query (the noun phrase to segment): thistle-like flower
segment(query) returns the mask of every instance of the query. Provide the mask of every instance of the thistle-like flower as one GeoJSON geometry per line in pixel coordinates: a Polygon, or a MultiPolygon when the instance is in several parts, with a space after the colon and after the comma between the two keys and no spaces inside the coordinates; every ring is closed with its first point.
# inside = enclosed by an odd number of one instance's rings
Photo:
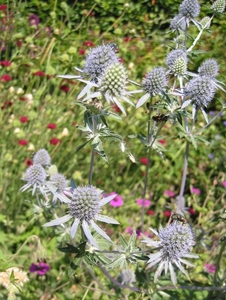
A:
{"type": "Polygon", "coordinates": [[[148,246],[156,248],[160,250],[157,253],[148,255],[149,259],[147,262],[147,268],[149,269],[158,264],[158,268],[155,272],[154,278],[154,282],[157,282],[158,278],[161,274],[164,269],[166,275],[169,269],[170,274],[172,283],[175,285],[177,284],[177,280],[173,265],[174,265],[184,274],[189,278],[188,273],[183,266],[182,263],[186,265],[194,267],[195,266],[184,258],[198,258],[198,255],[189,253],[191,249],[195,244],[194,235],[192,229],[188,226],[179,224],[179,223],[175,221],[169,225],[158,232],[151,228],[149,229],[159,237],[160,241],[153,240],[145,236],[143,242],[147,244],[148,246]]]}
{"type": "Polygon", "coordinates": [[[168,82],[165,68],[160,67],[156,67],[146,75],[142,82],[143,91],[147,93],[141,97],[138,101],[136,107],[137,108],[143,105],[149,98],[158,94],[162,95],[163,90],[164,92],[168,84],[168,82]]]}
{"type": "Polygon", "coordinates": [[[50,179],[50,180],[56,187],[58,192],[62,193],[67,188],[68,182],[66,179],[64,175],[60,174],[57,173],[57,174],[52,175],[50,179]]]}
{"type": "Polygon", "coordinates": [[[78,99],[80,99],[86,95],[88,96],[82,100],[85,101],[94,98],[99,98],[97,97],[105,98],[108,104],[111,102],[117,105],[124,114],[126,114],[124,109],[119,100],[119,98],[123,100],[132,105],[134,104],[126,97],[138,91],[130,92],[126,91],[127,76],[126,71],[123,65],[119,61],[117,56],[114,44],[110,43],[91,49],[86,58],[83,70],[76,68],[76,69],[84,74],[80,76],[66,75],[61,75],[57,77],[72,79],[76,79],[87,84],[78,95],[78,99]],[[90,90],[94,87],[96,88],[96,92],[91,94],[90,90]],[[85,77],[88,77],[88,80],[85,80],[85,77]]]}
{"type": "Polygon", "coordinates": [[[104,97],[109,105],[112,101],[112,103],[116,104],[125,115],[126,115],[125,109],[124,108],[121,104],[119,100],[119,98],[132,105],[134,104],[127,98],[132,92],[130,92],[126,91],[127,75],[126,71],[124,67],[121,63],[117,62],[118,63],[112,64],[103,72],[101,77],[99,79],[98,84],[94,85],[97,89],[98,91],[86,97],[83,101],[85,101],[92,98],[104,97]]]}
{"type": "Polygon", "coordinates": [[[180,6],[179,9],[179,13],[187,18],[193,18],[198,16],[200,12],[200,6],[198,1],[196,0],[184,0],[180,6]]]}
{"type": "Polygon", "coordinates": [[[30,166],[26,171],[24,178],[25,182],[26,181],[28,182],[20,189],[23,191],[24,191],[32,187],[33,188],[32,193],[33,195],[37,187],[38,188],[42,188],[42,187],[46,180],[46,172],[44,168],[40,164],[37,164],[30,166]]]}
{"type": "Polygon", "coordinates": [[[200,24],[202,28],[204,28],[209,29],[211,24],[211,20],[212,20],[210,17],[206,16],[202,19],[201,18],[200,24]]]}
{"type": "Polygon", "coordinates": [[[111,195],[105,198],[101,198],[102,191],[93,186],[86,186],[82,187],[78,187],[73,190],[71,200],[68,204],[69,213],[64,216],[51,221],[42,226],[48,227],[52,226],[61,225],[72,219],[73,219],[72,225],[70,231],[71,236],[73,239],[75,235],[79,226],[80,225],[88,241],[93,245],[98,248],[99,248],[97,243],[91,233],[90,227],[103,237],[109,241],[112,242],[110,238],[95,222],[95,220],[111,224],[120,224],[114,219],[100,214],[102,206],[111,201],[117,194],[111,195]]]}
{"type": "Polygon", "coordinates": [[[83,69],[84,76],[85,75],[86,75],[90,77],[91,81],[96,83],[99,81],[98,80],[109,66],[118,62],[118,58],[114,50],[111,45],[111,43],[104,45],[96,47],[90,50],[90,51],[86,57],[85,62],[83,69]]]}
{"type": "Polygon", "coordinates": [[[48,151],[44,149],[39,149],[41,150],[37,151],[33,158],[33,163],[35,164],[39,164],[43,166],[47,166],[50,165],[51,161],[50,155],[49,155],[48,151]]]}
{"type": "Polygon", "coordinates": [[[52,192],[53,196],[52,203],[55,204],[58,198],[61,202],[68,203],[69,203],[69,199],[65,196],[65,192],[67,195],[68,193],[71,194],[70,192],[70,188],[68,188],[68,182],[65,177],[64,175],[56,173],[57,174],[53,174],[50,178],[50,182],[46,182],[46,187],[52,192]]]}
{"type": "Polygon", "coordinates": [[[171,72],[176,75],[185,75],[187,70],[187,65],[188,61],[187,56],[185,51],[178,49],[174,50],[173,50],[167,55],[166,59],[166,63],[168,66],[171,72]]]}
{"type": "Polygon", "coordinates": [[[89,94],[90,90],[92,89],[109,66],[118,62],[119,61],[115,51],[114,48],[111,43],[107,44],[104,44],[101,46],[96,47],[91,49],[85,59],[85,63],[83,69],[78,69],[80,68],[75,67],[76,70],[82,73],[82,75],[59,75],[58,77],[62,78],[71,79],[76,79],[82,82],[86,83],[86,85],[81,91],[78,96],[78,100],[79,99],[83,97],[87,94],[89,94]],[[84,79],[87,78],[87,80],[84,79]]]}
{"type": "Polygon", "coordinates": [[[218,0],[214,2],[210,8],[215,12],[218,13],[223,13],[225,9],[226,3],[226,1],[224,0],[218,0]]]}
{"type": "Polygon", "coordinates": [[[206,59],[201,65],[198,70],[199,75],[201,76],[205,76],[209,77],[213,79],[217,76],[219,71],[219,67],[217,61],[214,59],[206,59]]]}
{"type": "Polygon", "coordinates": [[[214,83],[214,82],[210,77],[204,76],[197,76],[189,81],[186,85],[184,89],[184,96],[190,98],[190,102],[195,102],[193,103],[199,107],[205,106],[206,108],[208,105],[212,100],[215,94],[216,89],[214,83]]]}
{"type": "Polygon", "coordinates": [[[181,31],[185,31],[187,26],[186,21],[183,15],[179,14],[177,15],[171,20],[170,25],[170,29],[173,31],[177,30],[181,31]]]}

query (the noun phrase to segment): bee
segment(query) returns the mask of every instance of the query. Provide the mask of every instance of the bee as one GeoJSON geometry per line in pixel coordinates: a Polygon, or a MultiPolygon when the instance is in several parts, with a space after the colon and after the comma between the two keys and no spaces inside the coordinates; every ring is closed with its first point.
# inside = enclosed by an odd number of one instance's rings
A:
{"type": "Polygon", "coordinates": [[[174,212],[172,212],[171,217],[172,222],[173,221],[182,222],[183,225],[187,223],[187,222],[186,218],[179,214],[174,212]]]}
{"type": "Polygon", "coordinates": [[[103,105],[97,98],[93,98],[92,101],[92,105],[99,110],[103,109],[103,105]]]}
{"type": "Polygon", "coordinates": [[[118,45],[115,43],[112,42],[108,44],[115,53],[118,53],[119,51],[118,45]]]}
{"type": "Polygon", "coordinates": [[[168,118],[168,115],[160,114],[157,115],[152,117],[152,119],[158,123],[163,122],[167,122],[168,118]]]}

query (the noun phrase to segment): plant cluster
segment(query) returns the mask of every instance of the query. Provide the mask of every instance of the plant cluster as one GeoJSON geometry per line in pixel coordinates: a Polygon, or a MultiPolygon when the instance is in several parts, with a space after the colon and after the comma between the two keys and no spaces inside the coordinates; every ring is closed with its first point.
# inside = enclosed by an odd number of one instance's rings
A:
{"type": "MultiPolygon", "coordinates": [[[[31,191],[32,197],[36,196],[37,202],[30,205],[36,218],[45,221],[41,230],[58,238],[59,244],[58,249],[70,258],[70,271],[73,275],[80,267],[92,276],[96,285],[108,296],[109,290],[105,288],[92,271],[94,267],[109,279],[109,284],[119,292],[121,297],[132,297],[136,299],[137,294],[142,294],[147,298],[159,299],[176,295],[174,289],[210,291],[211,296],[221,299],[225,293],[224,285],[225,269],[220,267],[226,243],[224,229],[221,233],[218,242],[219,251],[214,272],[213,284],[200,285],[191,283],[188,267],[195,268],[195,264],[187,259],[200,258],[199,247],[207,248],[203,238],[205,234],[193,223],[192,216],[196,214],[193,207],[198,207],[196,198],[188,200],[185,192],[189,173],[189,160],[202,144],[207,147],[210,143],[203,134],[225,110],[225,103],[220,99],[221,110],[210,119],[207,109],[214,101],[218,92],[225,94],[224,83],[217,79],[220,71],[220,66],[215,58],[208,58],[201,62],[196,72],[189,69],[190,63],[194,61],[198,53],[195,49],[205,31],[208,31],[214,18],[223,14],[226,5],[225,0],[216,0],[208,9],[208,15],[200,20],[199,16],[201,8],[197,0],[183,0],[179,7],[178,14],[171,20],[170,28],[173,38],[170,50],[166,57],[164,66],[157,66],[148,71],[140,83],[131,79],[119,55],[118,45],[113,42],[105,42],[90,49],[86,56],[82,67],[75,67],[76,75],[58,75],[53,81],[62,79],[78,86],[77,81],[85,85],[79,92],[75,103],[82,112],[83,124],[75,126],[86,140],[77,147],[76,153],[84,151],[84,155],[87,159],[86,146],[90,145],[90,160],[88,178],[81,180],[61,174],[56,166],[51,163],[53,159],[48,151],[42,147],[35,154],[22,179],[26,183],[21,187],[22,192],[31,191]],[[135,156],[127,144],[132,144],[135,151],[137,142],[141,143],[146,157],[141,161],[145,166],[142,186],[137,204],[141,206],[140,219],[140,233],[133,228],[127,229],[131,236],[128,240],[125,234],[112,235],[111,230],[118,231],[119,221],[111,217],[105,205],[109,203],[113,207],[122,206],[123,200],[117,193],[100,189],[102,184],[94,184],[96,161],[100,156],[106,166],[114,155],[114,148],[118,147],[123,155],[127,156],[133,166],[137,163],[135,156]],[[170,190],[165,191],[166,195],[171,198],[168,208],[168,222],[157,229],[150,228],[149,232],[145,232],[145,212],[150,203],[151,167],[157,156],[164,162],[168,151],[163,147],[163,133],[166,125],[170,126],[177,136],[178,143],[185,144],[183,172],[178,195],[170,190]],[[131,114],[133,107],[147,111],[142,118],[143,123],[137,133],[128,134],[128,138],[117,132],[114,122],[119,122],[131,114]],[[113,148],[110,154],[104,149],[107,143],[113,148]],[[137,97],[137,101],[134,105],[133,97],[137,97]],[[189,35],[191,29],[192,34],[196,33],[195,37],[189,35]],[[122,118],[117,112],[122,112],[122,118]],[[146,133],[142,132],[145,126],[146,133]]],[[[0,275],[0,283],[8,289],[8,296],[14,297],[28,280],[26,276],[20,280],[17,274],[18,270],[12,270],[10,265],[6,263],[0,275]],[[7,277],[7,283],[2,279],[7,277]]],[[[45,261],[30,265],[30,272],[43,276],[51,269],[45,261]]],[[[211,221],[221,224],[225,222],[225,217],[222,213],[224,197],[223,191],[217,200],[219,209],[218,215],[211,221]]],[[[76,167],[75,162],[68,157],[70,169],[76,167]]],[[[193,186],[192,194],[200,195],[200,190],[193,186]]],[[[59,140],[53,137],[49,143],[58,145],[59,140]]],[[[51,130],[55,130],[55,124],[49,123],[47,127],[51,130]]],[[[35,237],[39,249],[42,249],[39,239],[35,237]]],[[[27,119],[24,115],[19,121],[26,123],[27,119]]],[[[67,93],[66,86],[62,85],[60,89],[67,93]]],[[[38,21],[33,17],[32,21],[36,27],[38,21]]],[[[0,80],[7,81],[7,76],[3,75],[0,80]]],[[[211,264],[205,267],[211,273],[211,264]]],[[[26,144],[26,140],[22,139],[18,142],[26,144]]],[[[181,294],[181,299],[186,299],[186,295],[181,294]]],[[[4,103],[4,109],[11,106],[4,103]]],[[[7,260],[2,254],[2,262],[7,260]]],[[[36,98],[40,101],[41,93],[36,98]]],[[[8,261],[12,263],[14,256],[8,261]]]]}

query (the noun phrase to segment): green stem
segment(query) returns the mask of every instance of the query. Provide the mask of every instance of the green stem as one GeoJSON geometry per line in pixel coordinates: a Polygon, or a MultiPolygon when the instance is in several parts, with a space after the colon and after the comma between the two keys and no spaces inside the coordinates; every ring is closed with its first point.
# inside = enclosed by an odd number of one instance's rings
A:
{"type": "Polygon", "coordinates": [[[27,243],[30,239],[35,238],[35,241],[36,239],[38,245],[41,245],[40,239],[39,237],[35,235],[31,235],[31,236],[26,239],[26,240],[14,255],[10,258],[10,262],[12,262],[22,249],[23,248],[26,243],[27,245],[27,243]]]}
{"type": "Polygon", "coordinates": [[[200,38],[205,28],[206,28],[210,25],[211,21],[213,18],[213,16],[212,16],[209,21],[205,26],[205,27],[202,28],[196,38],[193,43],[187,51],[187,52],[191,52],[194,47],[200,38]]]}
{"type": "MultiPolygon", "coordinates": [[[[93,169],[94,165],[95,151],[94,146],[92,146],[91,159],[90,165],[89,176],[89,185],[92,185],[93,169]]],[[[95,118],[96,117],[92,116],[93,129],[93,133],[94,137],[96,133],[96,123],[95,118]]]]}
{"type": "MultiPolygon", "coordinates": [[[[183,198],[185,188],[187,175],[188,165],[189,147],[189,143],[190,142],[186,141],[186,146],[184,158],[184,162],[182,179],[181,184],[180,191],[177,203],[175,204],[177,205],[176,209],[178,213],[181,213],[183,210],[185,206],[185,202],[184,197],[183,198]]],[[[189,133],[188,121],[186,115],[184,118],[185,129],[187,134],[189,133]]],[[[183,93],[183,78],[181,77],[179,77],[180,88],[182,91],[183,93]]],[[[182,104],[184,101],[184,96],[182,96],[182,100],[181,98],[182,104]]]]}
{"type": "Polygon", "coordinates": [[[186,142],[186,147],[184,159],[184,163],[182,179],[181,184],[179,196],[177,204],[177,208],[178,212],[182,211],[183,210],[185,205],[183,196],[184,194],[185,187],[186,183],[187,172],[188,166],[189,146],[189,142],[187,140],[186,142]]]}
{"type": "MultiPolygon", "coordinates": [[[[148,179],[148,175],[150,164],[151,146],[148,151],[148,162],[146,166],[145,178],[144,183],[144,187],[142,195],[142,216],[141,220],[142,222],[141,229],[143,233],[144,231],[144,220],[145,206],[144,208],[145,201],[145,197],[147,189],[148,179]]],[[[151,111],[150,107],[151,105],[151,101],[150,99],[148,110],[148,124],[147,135],[148,139],[147,144],[149,145],[151,143],[152,137],[150,134],[151,130],[151,111]]]]}
{"type": "Polygon", "coordinates": [[[217,274],[220,268],[220,263],[224,250],[226,245],[226,241],[224,241],[221,245],[220,251],[218,256],[217,257],[216,267],[216,271],[214,275],[214,282],[216,286],[218,285],[217,282],[217,274]]]}

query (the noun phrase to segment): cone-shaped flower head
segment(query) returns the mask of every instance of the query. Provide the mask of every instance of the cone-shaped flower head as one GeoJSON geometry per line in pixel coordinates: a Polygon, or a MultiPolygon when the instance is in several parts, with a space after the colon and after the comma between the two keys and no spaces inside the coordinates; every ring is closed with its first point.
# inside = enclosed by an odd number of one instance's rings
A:
{"type": "Polygon", "coordinates": [[[111,44],[104,44],[104,45],[96,47],[90,50],[90,51],[86,57],[84,66],[83,71],[84,74],[90,76],[92,81],[96,83],[103,73],[110,65],[118,62],[118,58],[111,44]]]}
{"type": "Polygon", "coordinates": [[[191,266],[194,266],[189,262],[183,258],[197,258],[197,255],[191,254],[189,253],[195,244],[194,235],[192,229],[188,226],[180,224],[175,221],[166,227],[162,229],[158,232],[150,228],[155,234],[159,236],[160,241],[156,241],[149,238],[145,236],[143,241],[148,245],[157,248],[161,249],[156,253],[148,255],[149,259],[147,262],[147,268],[151,268],[158,264],[158,267],[155,273],[154,279],[155,283],[161,274],[164,269],[166,275],[169,269],[171,280],[175,286],[177,282],[176,275],[174,271],[173,265],[175,265],[189,278],[188,274],[184,267],[183,267],[181,263],[191,266]]]}
{"type": "Polygon", "coordinates": [[[100,201],[101,200],[100,193],[95,187],[91,186],[87,186],[85,187],[79,187],[73,191],[72,197],[72,201],[69,208],[70,210],[70,215],[80,220],[84,220],[88,223],[98,214],[99,214],[101,210],[100,201]]]}
{"type": "Polygon", "coordinates": [[[168,83],[166,75],[166,71],[164,68],[160,67],[156,67],[146,75],[142,82],[143,89],[152,96],[154,96],[161,93],[164,90],[168,83]]]}
{"type": "Polygon", "coordinates": [[[57,173],[57,174],[52,175],[50,179],[53,184],[57,189],[57,190],[59,193],[63,193],[66,189],[68,184],[68,182],[65,177],[64,175],[60,174],[57,173]]]}
{"type": "Polygon", "coordinates": [[[99,82],[100,86],[99,90],[104,93],[106,93],[106,98],[109,104],[113,97],[117,97],[124,93],[127,80],[127,75],[126,71],[124,67],[121,63],[116,63],[111,65],[105,70],[105,71],[99,82]]]}
{"type": "Polygon", "coordinates": [[[37,151],[33,158],[33,163],[36,164],[42,164],[40,165],[45,166],[50,165],[51,161],[51,159],[49,153],[44,149],[39,149],[41,150],[37,151]]]}
{"type": "Polygon", "coordinates": [[[200,6],[198,1],[196,0],[184,0],[180,6],[179,10],[179,14],[180,14],[188,18],[193,18],[198,16],[200,12],[200,6]]]}
{"type": "Polygon", "coordinates": [[[218,0],[216,1],[212,4],[211,9],[215,12],[219,13],[223,13],[225,9],[226,3],[226,1],[224,0],[218,0]]]}
{"type": "Polygon", "coordinates": [[[95,84],[96,89],[97,87],[97,92],[92,93],[94,94],[90,94],[84,99],[83,100],[85,101],[92,98],[104,97],[108,103],[109,105],[112,101],[112,103],[116,104],[125,115],[126,115],[125,109],[124,108],[119,100],[120,99],[121,99],[130,104],[133,105],[133,103],[126,97],[129,96],[129,95],[134,92],[128,92],[126,89],[127,78],[127,74],[125,69],[123,65],[121,63],[117,62],[117,63],[112,64],[105,69],[99,79],[97,84],[95,84]]]}
{"type": "Polygon", "coordinates": [[[174,50],[173,50],[167,55],[166,59],[166,63],[173,74],[178,75],[183,75],[186,73],[187,69],[187,65],[188,61],[186,53],[182,50],[178,49],[174,50]]]}
{"type": "Polygon", "coordinates": [[[138,108],[144,104],[149,98],[158,94],[162,95],[163,90],[164,92],[168,84],[168,82],[166,73],[166,69],[161,67],[156,67],[146,75],[142,82],[142,85],[143,91],[147,92],[137,101],[136,108],[138,108]]]}
{"type": "Polygon", "coordinates": [[[202,27],[203,28],[209,29],[211,24],[211,18],[207,16],[203,18],[200,22],[200,24],[202,27]]]}
{"type": "Polygon", "coordinates": [[[183,15],[179,14],[177,15],[171,20],[170,25],[170,29],[173,31],[178,30],[182,31],[185,31],[187,26],[186,25],[186,21],[183,15]]]}
{"type": "Polygon", "coordinates": [[[35,165],[30,166],[26,171],[24,179],[30,186],[34,185],[43,184],[45,182],[46,178],[46,173],[43,167],[39,164],[35,164],[35,165]]]}
{"type": "Polygon", "coordinates": [[[189,97],[191,101],[192,101],[197,105],[200,107],[204,106],[207,107],[208,105],[212,100],[215,94],[216,89],[214,83],[214,82],[210,77],[204,76],[199,76],[190,80],[186,85],[184,89],[184,93],[185,97],[189,97]]]}
{"type": "Polygon", "coordinates": [[[217,61],[214,59],[206,59],[201,65],[198,70],[199,75],[201,76],[205,76],[209,77],[214,78],[218,75],[219,67],[217,61]]]}
{"type": "Polygon", "coordinates": [[[69,204],[68,202],[69,213],[63,217],[53,220],[49,222],[44,225],[46,227],[58,225],[61,225],[73,218],[73,222],[70,231],[72,239],[77,231],[79,225],[81,226],[86,237],[89,242],[93,245],[98,248],[98,246],[90,231],[90,227],[107,240],[111,242],[110,237],[93,221],[96,220],[101,221],[106,223],[115,224],[119,224],[117,221],[109,217],[100,214],[103,205],[111,201],[116,195],[116,194],[109,196],[105,198],[102,197],[102,191],[93,186],[86,186],[82,187],[78,187],[72,191],[72,198],[69,204]]]}

